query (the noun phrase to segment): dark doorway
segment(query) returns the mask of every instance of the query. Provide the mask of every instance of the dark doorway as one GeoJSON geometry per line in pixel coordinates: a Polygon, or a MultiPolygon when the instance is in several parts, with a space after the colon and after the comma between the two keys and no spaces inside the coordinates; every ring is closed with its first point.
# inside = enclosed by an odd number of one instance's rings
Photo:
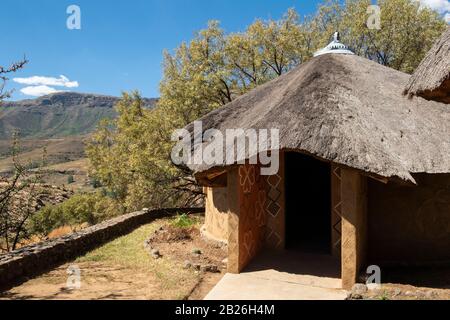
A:
{"type": "Polygon", "coordinates": [[[285,162],[286,204],[286,245],[287,249],[299,249],[306,252],[317,253],[331,253],[331,165],[311,157],[298,153],[287,153],[285,162]]]}

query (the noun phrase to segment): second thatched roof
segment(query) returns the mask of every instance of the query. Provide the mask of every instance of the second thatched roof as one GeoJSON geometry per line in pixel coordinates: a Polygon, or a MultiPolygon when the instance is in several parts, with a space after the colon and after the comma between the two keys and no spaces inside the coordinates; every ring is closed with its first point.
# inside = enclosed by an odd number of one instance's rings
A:
{"type": "MultiPolygon", "coordinates": [[[[359,56],[329,54],[315,58],[284,75],[242,96],[225,106],[212,112],[201,119],[204,131],[211,128],[218,129],[225,134],[225,129],[268,129],[275,128],[280,130],[280,149],[306,153],[328,161],[357,169],[386,178],[395,177],[415,183],[412,173],[450,173],[450,109],[447,105],[418,98],[407,99],[401,92],[410,78],[407,74],[388,68],[359,56]]],[[[197,174],[224,169],[228,164],[209,165],[204,163],[188,166],[197,174]]],[[[193,131],[192,123],[187,129],[193,131]]]]}
{"type": "Polygon", "coordinates": [[[414,74],[411,78],[406,88],[405,93],[411,96],[420,96],[428,100],[433,100],[450,104],[450,28],[449,26],[440,39],[435,44],[423,60],[414,74]]]}

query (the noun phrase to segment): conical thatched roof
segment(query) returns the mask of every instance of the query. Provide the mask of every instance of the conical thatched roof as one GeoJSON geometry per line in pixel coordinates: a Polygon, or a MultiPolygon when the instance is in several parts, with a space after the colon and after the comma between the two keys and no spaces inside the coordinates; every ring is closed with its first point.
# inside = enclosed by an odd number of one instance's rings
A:
{"type": "Polygon", "coordinates": [[[424,59],[410,80],[406,88],[405,93],[411,96],[421,96],[426,99],[442,102],[450,104],[450,28],[449,26],[440,39],[436,43],[424,59]]]}
{"type": "MultiPolygon", "coordinates": [[[[450,108],[442,103],[432,102],[419,98],[407,99],[402,92],[410,76],[406,74],[357,56],[328,54],[315,58],[284,75],[238,98],[229,104],[212,112],[203,118],[203,129],[216,128],[223,132],[227,129],[267,129],[276,128],[280,130],[280,149],[294,150],[310,154],[328,161],[354,168],[383,177],[397,177],[414,183],[411,173],[450,173],[450,108]]],[[[214,166],[204,164],[189,166],[198,174],[213,169],[219,169],[227,165],[214,166]]],[[[192,123],[187,129],[192,131],[192,123]]]]}

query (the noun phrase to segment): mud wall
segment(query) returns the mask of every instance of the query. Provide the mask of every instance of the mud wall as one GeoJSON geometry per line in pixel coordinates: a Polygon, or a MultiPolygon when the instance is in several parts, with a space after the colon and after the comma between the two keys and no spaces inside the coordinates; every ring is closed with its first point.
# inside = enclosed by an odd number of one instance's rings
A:
{"type": "Polygon", "coordinates": [[[204,227],[205,235],[215,240],[226,242],[228,241],[228,205],[227,188],[205,188],[206,193],[205,210],[205,223],[204,227]]]}
{"type": "Polygon", "coordinates": [[[285,232],[286,228],[285,223],[285,163],[284,161],[285,157],[284,153],[280,153],[280,167],[277,174],[270,176],[266,176],[262,177],[266,180],[266,200],[264,207],[267,216],[265,236],[265,246],[270,249],[279,250],[284,250],[285,246],[285,232]]]}
{"type": "Polygon", "coordinates": [[[228,184],[227,188],[230,210],[229,208],[228,245],[228,271],[231,273],[237,273],[241,272],[263,247],[265,238],[266,224],[266,213],[264,207],[266,203],[266,181],[260,174],[260,167],[255,165],[242,165],[233,169],[228,172],[228,184]]]}
{"type": "Polygon", "coordinates": [[[240,271],[257,255],[262,248],[264,244],[267,218],[264,206],[266,202],[266,181],[260,174],[261,167],[254,165],[243,165],[239,167],[239,186],[240,224],[239,237],[241,240],[239,244],[239,250],[241,254],[240,271]]]}
{"type": "Polygon", "coordinates": [[[419,186],[402,186],[394,184],[385,185],[370,179],[369,186],[368,200],[369,238],[369,262],[376,264],[396,264],[419,265],[450,262],[450,174],[431,175],[422,174],[414,176],[419,186]]]}

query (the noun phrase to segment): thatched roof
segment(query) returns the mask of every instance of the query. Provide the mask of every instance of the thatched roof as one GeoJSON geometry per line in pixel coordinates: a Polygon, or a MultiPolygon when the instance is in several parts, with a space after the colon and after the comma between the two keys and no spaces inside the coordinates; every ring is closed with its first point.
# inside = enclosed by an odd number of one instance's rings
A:
{"type": "Polygon", "coordinates": [[[411,96],[420,96],[428,100],[433,100],[450,104],[450,28],[449,26],[441,38],[437,41],[421,63],[409,82],[406,87],[405,94],[409,94],[411,96]]]}
{"type": "MultiPolygon", "coordinates": [[[[227,129],[262,129],[278,128],[280,132],[280,148],[303,152],[331,162],[358,169],[368,173],[387,178],[396,177],[415,183],[411,173],[450,173],[450,109],[447,105],[418,98],[409,99],[403,95],[402,91],[409,79],[409,75],[381,65],[358,56],[329,54],[315,58],[284,75],[242,96],[225,106],[214,111],[202,118],[204,129],[215,128],[223,132],[227,129]]],[[[214,166],[203,164],[190,166],[196,174],[225,167],[225,164],[214,166]]],[[[187,129],[192,130],[192,123],[187,129]]]]}

